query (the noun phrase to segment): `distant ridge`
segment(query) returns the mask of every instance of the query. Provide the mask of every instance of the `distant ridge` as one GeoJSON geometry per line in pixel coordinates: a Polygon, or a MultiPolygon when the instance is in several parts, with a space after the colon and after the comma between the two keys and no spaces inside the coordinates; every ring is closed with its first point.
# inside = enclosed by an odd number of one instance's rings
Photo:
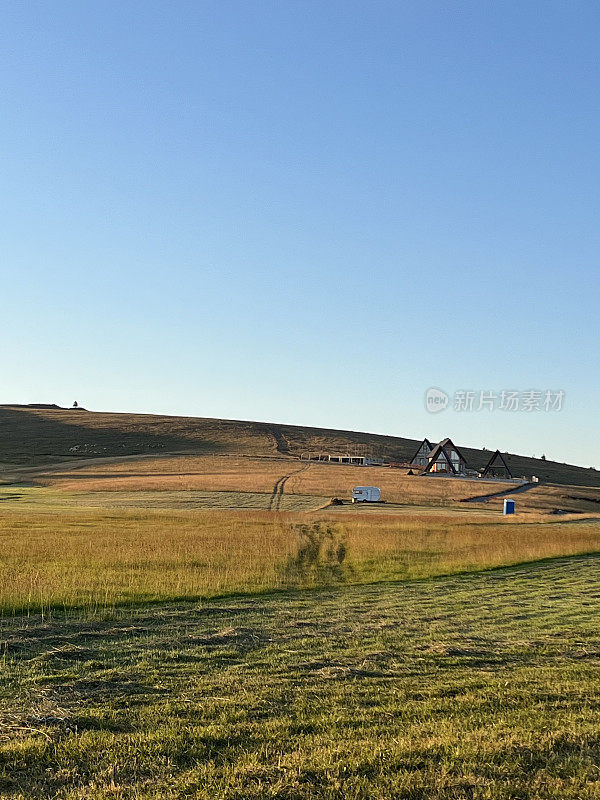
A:
{"type": "Polygon", "coordinates": [[[17,408],[23,408],[46,409],[63,409],[65,408],[56,404],[32,403],[28,404],[15,404],[10,407],[17,408]]]}
{"type": "MultiPolygon", "coordinates": [[[[298,457],[306,451],[345,452],[361,447],[392,461],[406,463],[414,454],[421,440],[362,432],[308,427],[263,422],[142,414],[91,412],[81,408],[63,408],[54,404],[29,404],[25,405],[0,405],[0,462],[7,464],[41,464],[84,457],[103,457],[157,454],[172,452],[257,455],[264,456],[298,457]]],[[[600,486],[600,473],[593,469],[512,454],[504,454],[514,475],[530,477],[534,474],[543,481],[575,485],[600,486]]],[[[491,451],[462,447],[457,443],[471,467],[480,470],[489,459],[491,451]]]]}
{"type": "Polygon", "coordinates": [[[32,403],[30,404],[13,404],[0,406],[2,408],[33,409],[50,409],[70,411],[84,411],[88,410],[80,406],[70,407],[63,407],[56,404],[32,403]]]}

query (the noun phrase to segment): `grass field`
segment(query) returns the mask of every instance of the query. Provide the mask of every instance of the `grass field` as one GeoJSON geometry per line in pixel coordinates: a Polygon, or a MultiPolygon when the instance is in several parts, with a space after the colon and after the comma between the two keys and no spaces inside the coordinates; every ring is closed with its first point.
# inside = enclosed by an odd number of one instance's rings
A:
{"type": "MultiPolygon", "coordinates": [[[[86,425],[84,412],[67,424],[60,411],[40,415],[48,453],[0,470],[0,696],[0,797],[15,800],[146,800],[184,798],[236,800],[427,800],[583,799],[600,797],[599,672],[600,488],[541,484],[517,495],[517,517],[500,517],[501,496],[476,503],[473,498],[514,488],[514,484],[409,477],[401,470],[305,464],[288,454],[294,437],[249,422],[238,446],[265,442],[271,453],[215,452],[214,441],[191,452],[156,455],[165,435],[164,418],[143,419],[147,450],[133,458],[102,457],[99,450],[51,465],[52,448],[86,425]],[[328,503],[358,484],[379,484],[388,503],[365,508],[328,503]]],[[[118,446],[121,422],[104,415],[97,429],[107,451],[118,446]]],[[[190,421],[177,419],[166,426],[173,444],[191,434],[190,421]]],[[[215,425],[224,451],[239,428],[215,425]]],[[[134,449],[141,430],[134,419],[125,444],[134,449]]]]}
{"type": "Polygon", "coordinates": [[[4,657],[1,674],[0,793],[15,800],[82,800],[146,800],[184,798],[235,800],[389,800],[394,797],[415,800],[513,800],[519,798],[586,800],[600,796],[598,713],[600,702],[600,557],[587,556],[433,580],[323,589],[78,616],[5,620],[1,623],[4,657]]]}
{"type": "Polygon", "coordinates": [[[134,462],[90,465],[80,468],[67,466],[37,473],[34,483],[70,492],[112,491],[117,492],[168,491],[203,491],[271,493],[280,487],[286,495],[308,495],[350,498],[354,485],[378,485],[388,502],[425,503],[432,505],[448,505],[487,491],[498,491],[504,488],[514,488],[514,484],[461,480],[429,479],[406,475],[404,471],[394,469],[301,463],[294,459],[212,456],[182,456],[171,458],[149,458],[134,462]]]}
{"type": "MultiPolygon", "coordinates": [[[[483,494],[513,490],[517,484],[499,481],[459,480],[432,477],[408,476],[404,470],[386,468],[346,466],[303,462],[291,458],[277,457],[263,458],[239,456],[182,456],[150,457],[109,463],[87,462],[82,466],[71,464],[36,470],[30,477],[32,483],[70,493],[108,492],[136,494],[165,492],[174,497],[176,493],[222,492],[256,494],[255,507],[269,507],[269,498],[274,492],[288,498],[282,503],[279,499],[274,507],[289,510],[303,510],[311,504],[308,500],[298,500],[295,509],[289,497],[295,495],[300,498],[315,497],[315,507],[323,505],[327,497],[349,498],[354,485],[378,485],[386,502],[435,507],[458,507],[465,510],[465,501],[483,494]],[[261,494],[268,496],[264,505],[257,496],[261,494]]],[[[539,484],[515,496],[519,513],[537,515],[556,512],[600,514],[600,488],[563,485],[539,484]]],[[[470,510],[485,509],[490,513],[500,512],[503,498],[497,496],[486,503],[471,504],[470,510]]],[[[246,507],[248,503],[232,498],[227,507],[246,507]]],[[[222,505],[225,497],[214,499],[222,505]]]]}
{"type": "Polygon", "coordinates": [[[202,509],[216,509],[223,510],[240,509],[307,512],[322,508],[330,504],[331,498],[312,495],[289,494],[274,492],[228,491],[160,490],[66,492],[61,490],[22,487],[7,489],[0,486],[0,502],[5,510],[16,508],[31,510],[48,510],[83,508],[103,508],[107,509],[134,508],[140,509],[151,508],[177,510],[202,509]]]}
{"type": "Polygon", "coordinates": [[[213,456],[182,456],[171,458],[149,458],[135,462],[89,465],[80,469],[67,466],[36,474],[37,484],[57,487],[67,491],[109,491],[180,490],[271,492],[278,481],[285,480],[285,493],[349,498],[354,485],[376,485],[380,487],[385,498],[391,502],[422,502],[425,498],[429,504],[446,504],[486,492],[515,487],[511,483],[436,479],[405,475],[406,471],[386,468],[348,466],[300,462],[296,459],[213,456]]]}
{"type": "MultiPolygon", "coordinates": [[[[183,507],[173,508],[149,507],[145,495],[106,493],[74,496],[86,507],[59,493],[45,490],[4,491],[0,521],[0,609],[4,614],[78,606],[93,609],[121,604],[217,596],[238,592],[253,593],[298,587],[420,578],[564,555],[600,551],[600,521],[526,523],[517,518],[504,520],[482,514],[427,512],[399,514],[330,509],[309,512],[233,511],[183,507]]],[[[162,499],[165,493],[147,493],[162,499]]]]}

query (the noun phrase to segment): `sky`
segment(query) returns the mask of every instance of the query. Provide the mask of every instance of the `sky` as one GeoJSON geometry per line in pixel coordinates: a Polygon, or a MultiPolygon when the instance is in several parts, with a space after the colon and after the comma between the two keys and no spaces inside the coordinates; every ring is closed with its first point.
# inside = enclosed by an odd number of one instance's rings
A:
{"type": "Polygon", "coordinates": [[[587,2],[346,0],[72,1],[3,0],[0,6],[0,261],[2,324],[1,403],[78,403],[91,409],[260,420],[442,439],[600,468],[598,329],[600,209],[600,5],[587,2]],[[446,409],[432,415],[425,407],[425,393],[434,386],[449,396],[446,409]],[[517,392],[518,410],[501,409],[502,392],[517,392]],[[563,392],[560,408],[543,406],[547,392],[563,392]]]}

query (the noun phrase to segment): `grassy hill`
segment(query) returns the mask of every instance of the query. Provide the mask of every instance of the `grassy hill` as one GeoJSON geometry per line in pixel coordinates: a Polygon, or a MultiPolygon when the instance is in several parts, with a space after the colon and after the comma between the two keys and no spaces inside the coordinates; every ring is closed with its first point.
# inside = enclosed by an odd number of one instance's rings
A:
{"type": "MultiPolygon", "coordinates": [[[[261,456],[299,456],[304,450],[353,451],[359,448],[394,461],[407,462],[418,447],[418,440],[360,432],[304,427],[271,423],[157,415],[92,412],[81,409],[64,409],[57,406],[0,406],[0,463],[7,465],[38,465],[84,458],[158,455],[163,453],[238,454],[261,456]]],[[[600,485],[600,474],[592,469],[509,454],[506,458],[515,475],[537,475],[541,480],[565,484],[595,486],[600,485]]],[[[472,468],[481,468],[490,456],[490,452],[468,448],[461,448],[472,468]]]]}

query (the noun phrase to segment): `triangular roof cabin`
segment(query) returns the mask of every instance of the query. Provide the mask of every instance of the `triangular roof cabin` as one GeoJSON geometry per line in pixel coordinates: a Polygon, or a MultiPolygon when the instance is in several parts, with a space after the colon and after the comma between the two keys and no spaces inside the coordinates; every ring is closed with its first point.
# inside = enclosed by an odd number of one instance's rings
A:
{"type": "Polygon", "coordinates": [[[434,447],[434,446],[426,437],[419,446],[418,450],[410,461],[410,464],[416,466],[425,467],[428,463],[430,454],[434,447]]]}
{"type": "Polygon", "coordinates": [[[512,472],[501,452],[497,449],[490,459],[481,473],[482,478],[488,477],[503,478],[513,478],[512,472]]]}
{"type": "Polygon", "coordinates": [[[450,438],[446,438],[435,446],[429,455],[428,463],[425,468],[424,473],[446,473],[456,475],[460,475],[465,473],[467,468],[467,461],[455,445],[450,438]]]}

